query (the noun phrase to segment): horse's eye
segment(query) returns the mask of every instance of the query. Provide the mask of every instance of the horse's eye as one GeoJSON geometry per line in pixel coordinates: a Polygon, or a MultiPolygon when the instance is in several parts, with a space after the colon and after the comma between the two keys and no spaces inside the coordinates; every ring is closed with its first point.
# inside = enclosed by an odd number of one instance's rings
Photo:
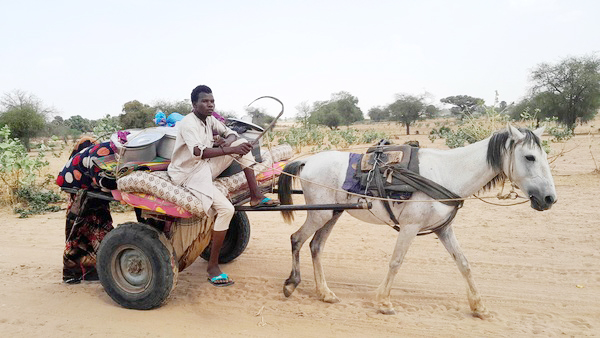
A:
{"type": "Polygon", "coordinates": [[[525,158],[529,161],[533,162],[535,161],[535,157],[532,155],[526,155],[525,158]]]}

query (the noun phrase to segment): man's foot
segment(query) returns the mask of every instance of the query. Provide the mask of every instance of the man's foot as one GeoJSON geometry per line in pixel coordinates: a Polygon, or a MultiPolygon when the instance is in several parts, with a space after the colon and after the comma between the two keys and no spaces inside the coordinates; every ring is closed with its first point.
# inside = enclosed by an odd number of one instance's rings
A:
{"type": "Polygon", "coordinates": [[[250,201],[250,206],[254,208],[266,207],[270,207],[279,206],[280,202],[276,199],[272,199],[267,197],[265,197],[261,200],[255,201],[250,201]]]}
{"type": "Polygon", "coordinates": [[[211,266],[207,267],[207,272],[209,277],[215,277],[220,275],[223,273],[220,269],[218,265],[214,266],[211,266]]]}

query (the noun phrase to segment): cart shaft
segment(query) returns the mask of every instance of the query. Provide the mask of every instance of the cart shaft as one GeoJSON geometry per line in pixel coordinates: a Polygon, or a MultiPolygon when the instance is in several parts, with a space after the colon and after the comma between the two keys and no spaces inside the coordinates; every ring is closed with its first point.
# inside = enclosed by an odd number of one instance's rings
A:
{"type": "Polygon", "coordinates": [[[270,207],[266,206],[257,208],[258,207],[246,206],[235,206],[235,211],[279,211],[314,210],[337,210],[360,209],[368,209],[372,208],[372,202],[366,203],[342,204],[324,204],[302,205],[282,205],[270,207]]]}

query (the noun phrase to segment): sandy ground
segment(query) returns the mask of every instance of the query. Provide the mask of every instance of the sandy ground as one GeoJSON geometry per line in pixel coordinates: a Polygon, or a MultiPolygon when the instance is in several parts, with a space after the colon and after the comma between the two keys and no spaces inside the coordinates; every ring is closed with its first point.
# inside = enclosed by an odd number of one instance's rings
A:
{"type": "MultiPolygon", "coordinates": [[[[215,288],[206,281],[206,262],[200,258],[179,275],[179,281],[167,303],[158,309],[142,311],[124,309],[112,301],[97,281],[68,286],[61,282],[62,254],[64,239],[64,211],[20,220],[7,209],[0,214],[0,337],[111,336],[148,337],[192,336],[307,337],[385,337],[389,336],[418,337],[442,336],[447,337],[600,336],[600,216],[597,199],[600,194],[600,174],[592,174],[600,162],[600,139],[597,128],[592,136],[581,133],[566,143],[553,145],[552,155],[564,151],[552,164],[559,201],[550,211],[536,212],[526,204],[508,207],[491,205],[475,200],[467,201],[455,220],[455,232],[468,259],[485,304],[494,317],[482,320],[471,316],[465,292],[465,283],[453,261],[434,235],[419,237],[413,242],[390,295],[398,314],[390,316],[378,314],[374,307],[374,294],[386,271],[397,233],[388,227],[366,224],[346,215],[342,216],[328,241],[323,260],[329,286],[343,300],[337,304],[327,304],[316,299],[310,254],[307,245],[302,249],[301,268],[304,280],[289,300],[283,296],[282,286],[291,269],[289,236],[302,224],[306,214],[299,212],[293,225],[284,224],[278,212],[249,212],[253,233],[248,248],[237,260],[222,267],[237,281],[233,287],[215,288]]],[[[116,224],[135,219],[132,213],[113,214],[116,224]]],[[[440,142],[433,144],[423,135],[408,138],[421,140],[421,145],[443,147],[440,142]]]]}

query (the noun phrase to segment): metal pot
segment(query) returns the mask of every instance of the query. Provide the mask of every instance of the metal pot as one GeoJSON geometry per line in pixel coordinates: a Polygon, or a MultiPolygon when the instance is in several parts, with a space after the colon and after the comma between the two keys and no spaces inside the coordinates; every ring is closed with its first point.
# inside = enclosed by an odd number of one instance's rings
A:
{"type": "Polygon", "coordinates": [[[121,163],[136,162],[149,162],[155,159],[157,155],[157,146],[158,142],[164,135],[163,133],[154,131],[145,131],[140,133],[130,140],[123,146],[121,159],[120,160],[121,163]]]}
{"type": "Polygon", "coordinates": [[[157,156],[167,159],[171,159],[176,140],[176,136],[167,134],[165,134],[162,139],[161,138],[158,142],[157,148],[156,150],[157,156]]]}
{"type": "Polygon", "coordinates": [[[137,147],[129,147],[125,146],[121,158],[121,163],[136,162],[150,162],[156,158],[156,141],[155,143],[149,144],[145,146],[137,147]]]}

